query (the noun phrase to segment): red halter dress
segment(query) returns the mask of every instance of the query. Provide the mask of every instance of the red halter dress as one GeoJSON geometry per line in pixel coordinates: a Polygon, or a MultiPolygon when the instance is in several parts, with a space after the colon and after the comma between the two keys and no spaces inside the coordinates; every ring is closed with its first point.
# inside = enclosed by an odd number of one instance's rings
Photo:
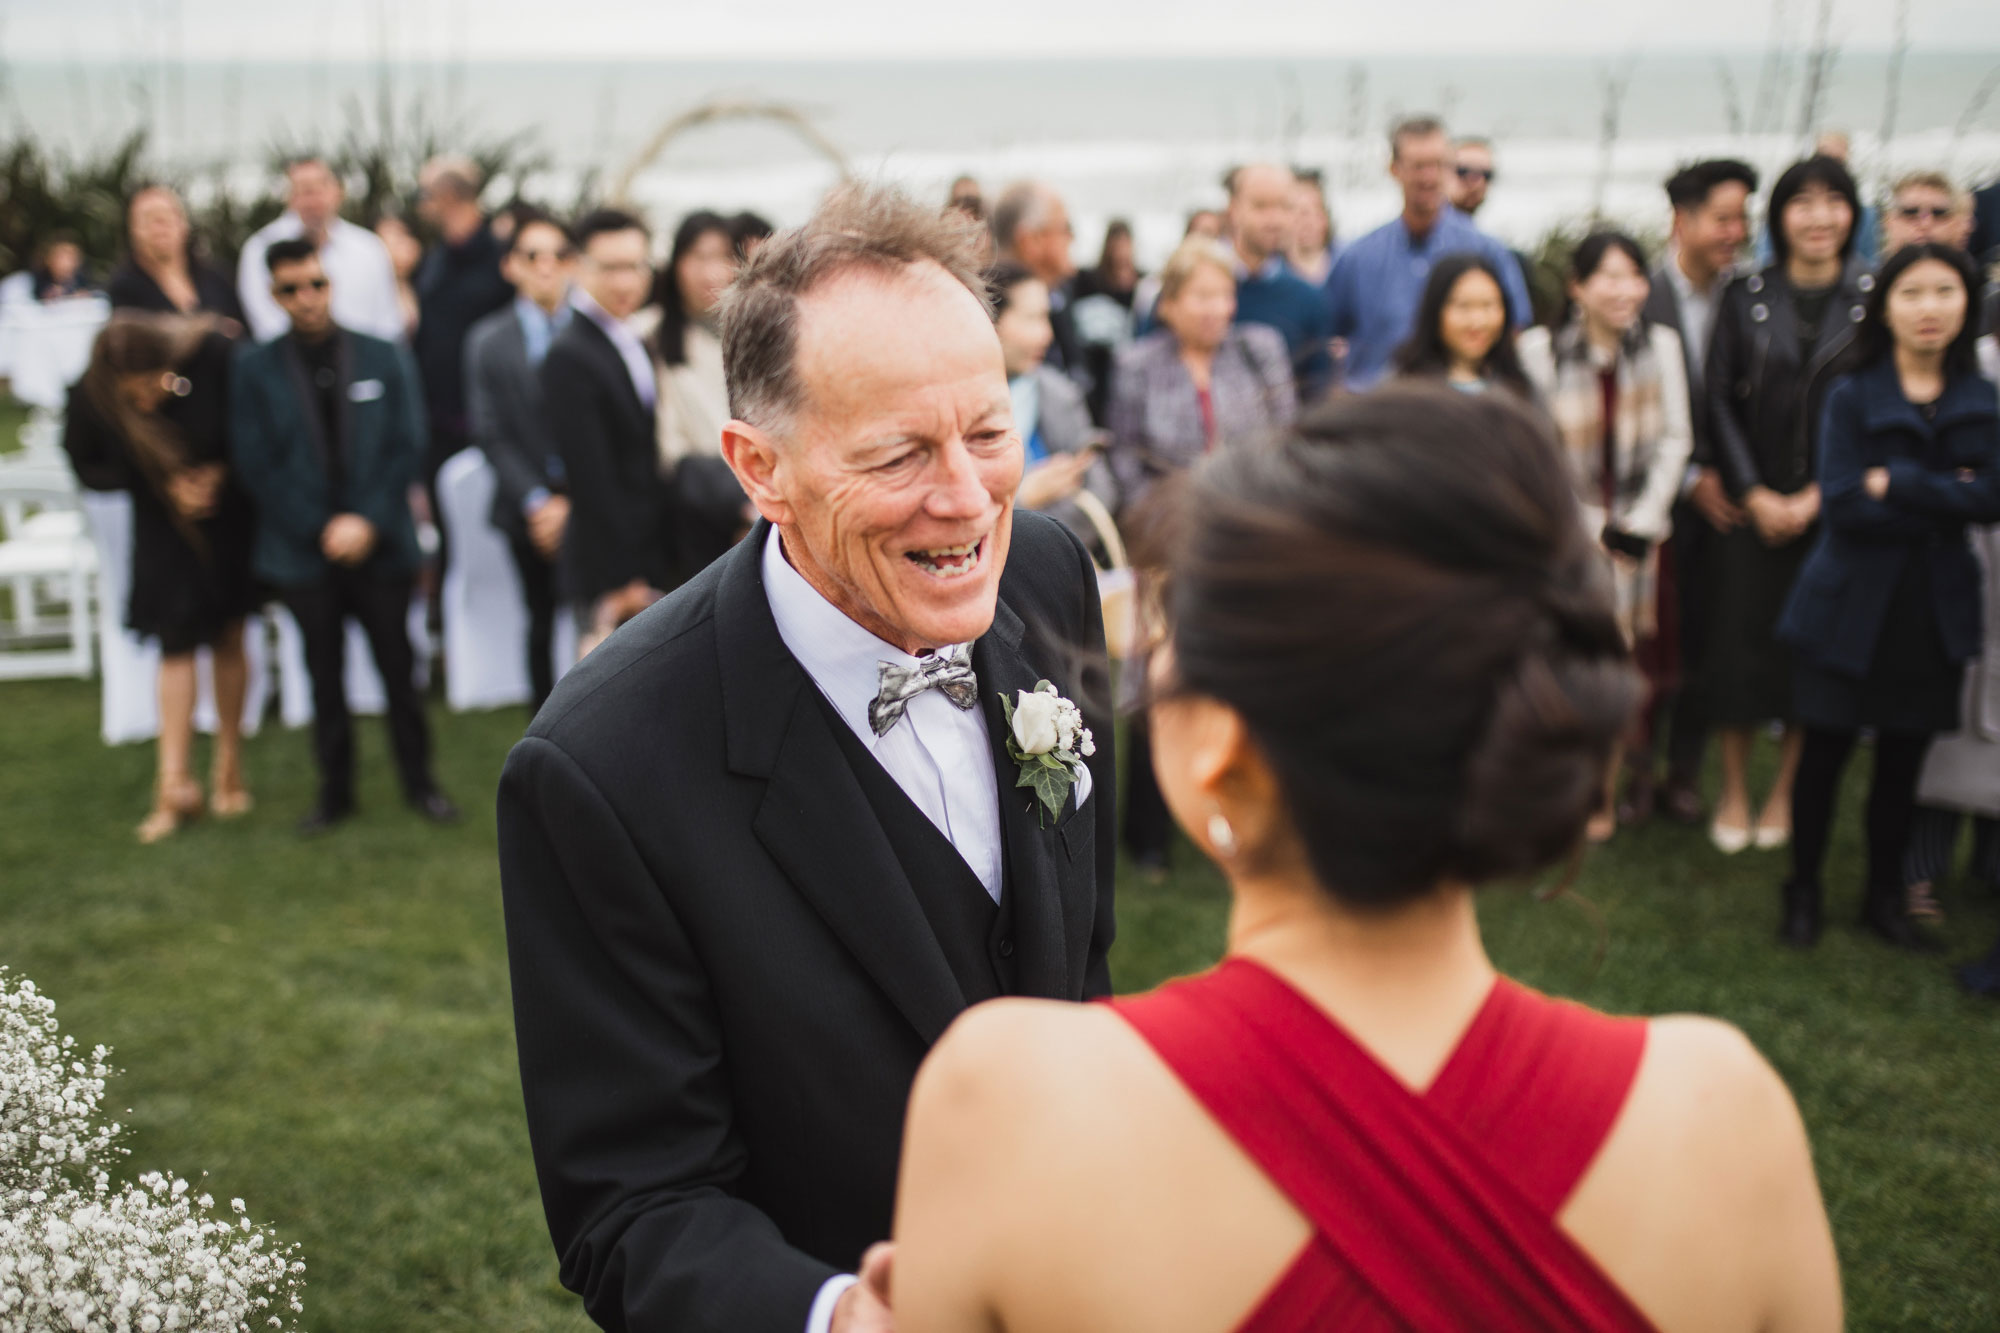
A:
{"type": "Polygon", "coordinates": [[[1315,1234],[1242,1325],[1238,1333],[1298,1333],[1303,1330],[1519,1330],[1537,1333],[1654,1333],[1653,1325],[1555,1221],[1610,1130],[1636,1076],[1648,1032],[1645,1020],[1612,1018],[1499,979],[1452,1055],[1425,1093],[1413,1093],[1323,1012],[1264,966],[1236,957],[1207,973],[1114,1005],[1213,1117],[1313,1225],[1315,1234]]]}

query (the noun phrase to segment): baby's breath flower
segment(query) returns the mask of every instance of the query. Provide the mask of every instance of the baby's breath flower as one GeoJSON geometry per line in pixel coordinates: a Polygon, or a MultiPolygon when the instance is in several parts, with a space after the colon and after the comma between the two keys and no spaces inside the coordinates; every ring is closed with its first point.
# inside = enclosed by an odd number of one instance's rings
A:
{"type": "MultiPolygon", "coordinates": [[[[294,1315],[304,1313],[300,1296],[305,1268],[295,1246],[278,1247],[249,1219],[242,1199],[230,1200],[235,1226],[213,1213],[214,1197],[181,1178],[153,1171],[114,1189],[110,1171],[128,1151],[119,1143],[124,1127],[97,1119],[111,1069],[108,1048],[95,1045],[86,1056],[58,1028],[52,1002],[24,977],[7,986],[8,969],[0,966],[0,1333],[47,1333],[52,1330],[136,1329],[141,1333],[246,1333],[276,1295],[294,1315]]],[[[267,1321],[272,1328],[295,1327],[274,1314],[267,1321]]]]}

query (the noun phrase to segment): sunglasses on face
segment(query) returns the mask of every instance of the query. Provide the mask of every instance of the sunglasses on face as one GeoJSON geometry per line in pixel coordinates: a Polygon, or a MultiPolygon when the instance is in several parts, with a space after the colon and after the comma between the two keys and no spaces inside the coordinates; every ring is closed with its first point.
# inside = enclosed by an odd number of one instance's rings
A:
{"type": "Polygon", "coordinates": [[[1906,205],[1898,207],[1896,211],[1899,217],[1906,221],[1933,221],[1949,218],[1953,213],[1952,208],[1931,206],[1906,205]]]}
{"type": "Polygon", "coordinates": [[[292,297],[302,290],[323,291],[329,287],[330,281],[325,276],[298,282],[283,283],[275,286],[274,291],[278,297],[292,297]]]}
{"type": "Polygon", "coordinates": [[[1490,182],[1494,176],[1493,169],[1462,165],[1455,168],[1455,173],[1460,180],[1478,180],[1490,182]]]}

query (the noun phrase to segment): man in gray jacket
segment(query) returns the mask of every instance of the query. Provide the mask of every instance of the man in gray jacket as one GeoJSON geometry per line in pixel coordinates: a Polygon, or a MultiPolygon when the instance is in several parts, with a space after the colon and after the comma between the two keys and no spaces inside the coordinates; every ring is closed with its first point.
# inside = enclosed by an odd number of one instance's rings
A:
{"type": "Polygon", "coordinates": [[[538,710],[553,688],[552,638],[557,598],[555,569],[569,515],[562,462],[545,415],[538,370],[554,337],[572,318],[568,295],[576,261],[569,232],[553,218],[535,212],[520,215],[501,270],[517,292],[514,301],[474,324],[465,344],[465,375],[470,442],[486,455],[497,477],[492,522],[508,538],[530,617],[526,651],[534,706],[538,710]]]}

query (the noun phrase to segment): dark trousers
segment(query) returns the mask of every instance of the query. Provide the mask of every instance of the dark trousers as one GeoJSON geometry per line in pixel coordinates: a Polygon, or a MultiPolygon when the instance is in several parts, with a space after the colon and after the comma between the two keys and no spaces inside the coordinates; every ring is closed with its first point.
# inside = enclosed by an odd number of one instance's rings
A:
{"type": "Polygon", "coordinates": [[[414,654],[406,625],[413,583],[407,577],[375,578],[354,570],[336,569],[324,583],[285,590],[282,599],[301,629],[314,703],[314,749],[320,776],[322,805],[340,811],[354,805],[354,736],[345,687],[345,620],[351,617],[361,626],[384,684],[391,744],[406,798],[415,799],[434,790],[429,770],[429,739],[421,702],[414,684],[414,654]]]}
{"type": "MultiPolygon", "coordinates": [[[[1904,860],[1909,842],[1917,787],[1932,735],[1886,734],[1876,736],[1874,763],[1866,814],[1869,894],[1902,897],[1904,860]]],[[[1855,732],[1807,727],[1793,796],[1792,817],[1793,882],[1803,887],[1819,888],[1842,776],[1859,735],[1855,732]]]]}
{"type": "Polygon", "coordinates": [[[1700,778],[1709,730],[1700,714],[1698,692],[1686,686],[1697,677],[1703,662],[1709,607],[1706,595],[1704,542],[1714,532],[1692,503],[1683,502],[1674,507],[1672,536],[1662,550],[1662,560],[1672,562],[1672,581],[1680,648],[1679,685],[1656,699],[1654,745],[1665,750],[1667,781],[1693,788],[1700,778]]]}
{"type": "Polygon", "coordinates": [[[554,564],[542,556],[525,536],[509,534],[508,541],[519,577],[529,618],[526,652],[532,695],[532,706],[537,712],[554,688],[553,635],[556,606],[554,564]]]}
{"type": "MultiPolygon", "coordinates": [[[[1963,816],[1958,811],[1923,807],[1914,814],[1905,866],[1905,880],[1911,884],[1937,884],[1951,871],[1963,816]]],[[[1973,815],[1974,839],[1970,874],[1990,886],[2000,886],[2000,821],[1987,816],[1973,815]]]]}

